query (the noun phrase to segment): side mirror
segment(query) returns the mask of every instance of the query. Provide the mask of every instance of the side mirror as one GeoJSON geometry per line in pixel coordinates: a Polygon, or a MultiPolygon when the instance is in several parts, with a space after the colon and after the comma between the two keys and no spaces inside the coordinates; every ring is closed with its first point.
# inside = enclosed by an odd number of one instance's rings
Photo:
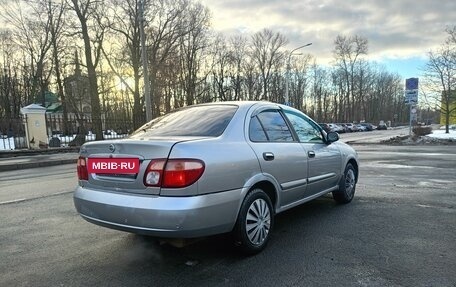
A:
{"type": "Polygon", "coordinates": [[[327,143],[329,144],[333,142],[335,142],[339,140],[339,134],[336,132],[329,132],[327,135],[326,140],[327,138],[327,143]]]}

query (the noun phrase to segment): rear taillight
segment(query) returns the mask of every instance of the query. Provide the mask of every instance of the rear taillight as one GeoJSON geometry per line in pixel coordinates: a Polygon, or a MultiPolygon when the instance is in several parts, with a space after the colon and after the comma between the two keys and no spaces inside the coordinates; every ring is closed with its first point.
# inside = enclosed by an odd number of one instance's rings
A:
{"type": "Polygon", "coordinates": [[[168,160],[162,159],[151,161],[147,169],[144,179],[144,184],[147,186],[158,186],[166,188],[179,188],[186,187],[196,182],[202,175],[205,167],[202,161],[194,159],[172,159],[168,160]]]}
{"type": "Polygon", "coordinates": [[[166,160],[164,159],[157,159],[159,160],[154,160],[150,162],[146,171],[144,179],[144,184],[147,186],[160,186],[162,182],[164,166],[165,166],[166,160]]]}
{"type": "Polygon", "coordinates": [[[86,162],[86,158],[81,156],[78,158],[77,165],[77,169],[78,179],[81,180],[88,180],[88,172],[86,162]]]}

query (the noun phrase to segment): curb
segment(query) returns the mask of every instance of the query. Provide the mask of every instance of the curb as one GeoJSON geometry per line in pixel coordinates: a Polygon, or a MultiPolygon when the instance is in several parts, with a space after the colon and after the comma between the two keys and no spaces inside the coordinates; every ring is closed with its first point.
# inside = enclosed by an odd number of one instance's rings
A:
{"type": "Polygon", "coordinates": [[[79,145],[78,147],[56,148],[41,149],[31,150],[4,150],[0,151],[0,158],[12,158],[20,156],[40,155],[45,154],[69,153],[78,153],[80,149],[79,145]]]}
{"type": "Polygon", "coordinates": [[[78,159],[64,159],[62,160],[54,160],[39,162],[35,162],[31,163],[29,162],[25,163],[21,163],[9,164],[0,165],[0,172],[7,171],[19,170],[24,169],[35,168],[52,166],[66,164],[75,164],[76,166],[77,160],[78,159]]]}

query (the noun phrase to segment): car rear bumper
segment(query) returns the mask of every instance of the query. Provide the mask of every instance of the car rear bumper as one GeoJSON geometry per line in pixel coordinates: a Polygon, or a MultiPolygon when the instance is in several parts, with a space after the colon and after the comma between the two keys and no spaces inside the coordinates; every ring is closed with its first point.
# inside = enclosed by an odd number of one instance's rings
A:
{"type": "Polygon", "coordinates": [[[73,197],[76,209],[83,218],[92,223],[114,229],[135,233],[167,238],[191,238],[223,233],[231,231],[235,223],[241,202],[241,189],[191,197],[168,197],[108,192],[88,189],[78,186],[73,197]]]}

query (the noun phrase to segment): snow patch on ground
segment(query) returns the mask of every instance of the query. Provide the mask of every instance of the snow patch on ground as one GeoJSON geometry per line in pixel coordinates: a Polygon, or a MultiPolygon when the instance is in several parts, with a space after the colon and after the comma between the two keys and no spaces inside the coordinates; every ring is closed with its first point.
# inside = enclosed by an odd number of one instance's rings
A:
{"type": "Polygon", "coordinates": [[[428,137],[440,139],[444,139],[451,140],[449,139],[456,140],[456,126],[453,126],[454,129],[450,129],[448,135],[447,132],[446,134],[444,129],[434,130],[433,130],[432,134],[427,135],[428,137]]]}
{"type": "Polygon", "coordinates": [[[390,138],[390,139],[379,142],[383,144],[402,145],[426,145],[430,144],[439,145],[452,145],[456,144],[456,125],[452,125],[450,128],[449,133],[445,133],[444,127],[439,129],[434,129],[431,134],[424,136],[412,136],[411,138],[408,136],[398,136],[390,138]]]}
{"type": "Polygon", "coordinates": [[[0,150],[13,150],[15,149],[15,145],[14,138],[10,137],[11,138],[6,138],[0,137],[0,150]]]}

